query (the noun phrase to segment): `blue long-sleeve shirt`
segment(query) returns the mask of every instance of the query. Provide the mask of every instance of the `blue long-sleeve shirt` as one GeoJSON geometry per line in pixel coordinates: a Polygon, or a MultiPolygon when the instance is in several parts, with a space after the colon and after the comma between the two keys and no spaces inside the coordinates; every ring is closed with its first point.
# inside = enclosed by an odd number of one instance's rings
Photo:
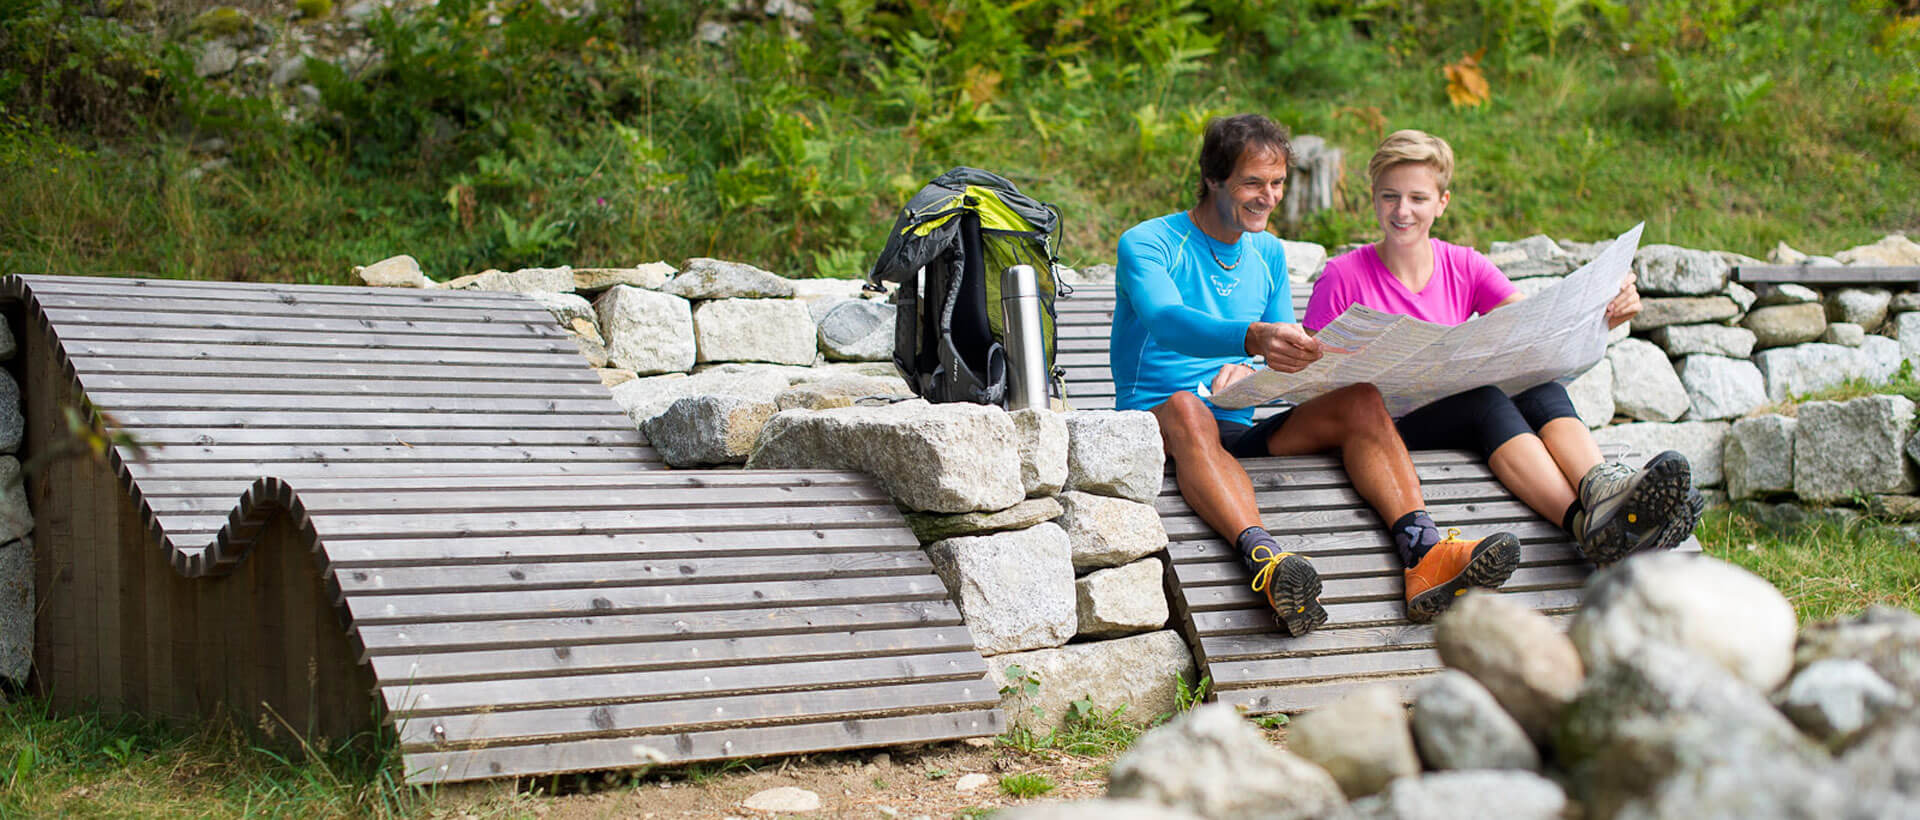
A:
{"type": "MultiPolygon", "coordinates": [[[[1224,246],[1204,235],[1184,211],[1141,223],[1122,234],[1118,248],[1117,297],[1110,342],[1110,365],[1116,388],[1116,408],[1152,410],[1180,390],[1202,395],[1222,366],[1252,362],[1245,350],[1245,335],[1252,322],[1294,322],[1283,246],[1277,238],[1265,233],[1245,233],[1234,246],[1224,246]],[[1235,264],[1227,270],[1215,259],[1235,264]]],[[[1250,424],[1253,409],[1227,410],[1208,405],[1217,419],[1250,424]]]]}

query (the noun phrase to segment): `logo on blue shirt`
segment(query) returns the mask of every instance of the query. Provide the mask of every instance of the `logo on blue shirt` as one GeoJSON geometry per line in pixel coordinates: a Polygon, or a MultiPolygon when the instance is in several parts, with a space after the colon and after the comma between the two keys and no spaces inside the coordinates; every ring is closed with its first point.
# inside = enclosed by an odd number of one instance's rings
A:
{"type": "Polygon", "coordinates": [[[1217,294],[1222,297],[1226,297],[1230,296],[1239,283],[1239,279],[1224,279],[1220,274],[1209,274],[1209,277],[1217,294]]]}

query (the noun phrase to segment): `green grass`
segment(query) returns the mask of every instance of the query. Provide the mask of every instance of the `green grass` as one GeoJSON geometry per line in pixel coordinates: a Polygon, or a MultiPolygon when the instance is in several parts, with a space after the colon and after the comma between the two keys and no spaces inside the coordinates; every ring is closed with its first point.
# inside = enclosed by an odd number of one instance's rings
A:
{"type": "Polygon", "coordinates": [[[1044,775],[1036,773],[1018,773],[1000,777],[999,786],[1003,793],[1016,798],[1036,797],[1052,791],[1057,786],[1051,779],[1044,775]]]}
{"type": "Polygon", "coordinates": [[[1777,587],[1793,603],[1802,625],[1857,613],[1874,604],[1920,611],[1920,550],[1912,538],[1887,522],[1866,516],[1844,522],[1816,515],[1799,524],[1777,525],[1763,523],[1734,509],[1718,508],[1706,512],[1696,533],[1706,553],[1751,570],[1777,587]]]}

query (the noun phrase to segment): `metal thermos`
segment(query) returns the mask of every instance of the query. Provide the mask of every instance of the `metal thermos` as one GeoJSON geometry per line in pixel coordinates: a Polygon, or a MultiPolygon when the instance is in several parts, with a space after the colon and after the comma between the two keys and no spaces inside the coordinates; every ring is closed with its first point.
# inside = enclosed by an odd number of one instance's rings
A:
{"type": "Polygon", "coordinates": [[[1001,301],[1009,366],[1008,410],[1048,407],[1048,378],[1043,337],[1042,302],[1035,270],[1031,265],[1019,264],[1006,268],[1001,278],[1001,301]]]}

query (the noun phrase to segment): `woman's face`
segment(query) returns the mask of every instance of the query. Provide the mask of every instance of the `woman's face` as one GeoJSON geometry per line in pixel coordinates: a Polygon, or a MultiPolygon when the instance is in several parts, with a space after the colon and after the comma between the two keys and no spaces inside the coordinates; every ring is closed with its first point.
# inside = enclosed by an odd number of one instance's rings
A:
{"type": "Polygon", "coordinates": [[[1403,163],[1389,168],[1375,181],[1373,192],[1373,204],[1381,228],[1388,243],[1427,241],[1434,221],[1444,212],[1449,199],[1448,193],[1440,189],[1434,171],[1424,164],[1403,163]]]}

